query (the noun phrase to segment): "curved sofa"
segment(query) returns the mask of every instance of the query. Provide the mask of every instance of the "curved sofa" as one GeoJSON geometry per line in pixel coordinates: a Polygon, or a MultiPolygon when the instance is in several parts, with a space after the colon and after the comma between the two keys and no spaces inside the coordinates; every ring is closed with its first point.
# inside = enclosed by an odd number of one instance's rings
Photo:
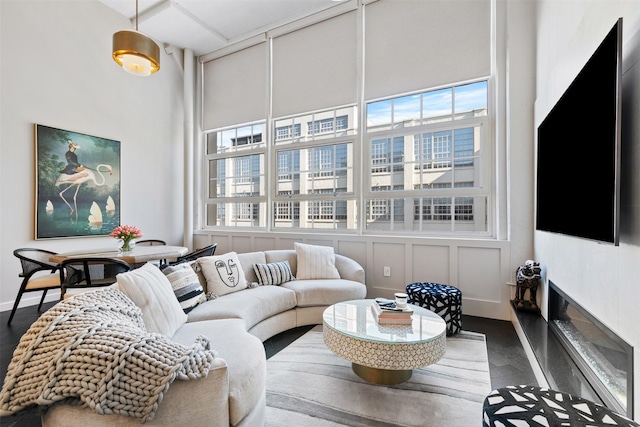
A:
{"type": "MultiPolygon", "coordinates": [[[[187,381],[174,381],[165,395],[152,421],[145,424],[155,426],[221,426],[257,427],[264,425],[266,405],[266,359],[263,341],[291,328],[322,323],[322,313],[328,306],[342,301],[366,298],[364,270],[356,261],[335,253],[335,266],[339,273],[340,279],[293,280],[277,286],[273,285],[258,286],[225,295],[198,305],[188,313],[188,319],[170,339],[189,347],[200,334],[208,337],[217,353],[215,366],[206,378],[187,381]]],[[[55,404],[42,415],[43,427],[62,426],[139,426],[139,419],[116,415],[100,415],[89,409],[65,404],[55,404]]],[[[240,265],[248,282],[258,282],[253,269],[254,264],[288,261],[294,277],[297,271],[297,256],[295,250],[270,250],[266,251],[238,254],[240,265]]]]}

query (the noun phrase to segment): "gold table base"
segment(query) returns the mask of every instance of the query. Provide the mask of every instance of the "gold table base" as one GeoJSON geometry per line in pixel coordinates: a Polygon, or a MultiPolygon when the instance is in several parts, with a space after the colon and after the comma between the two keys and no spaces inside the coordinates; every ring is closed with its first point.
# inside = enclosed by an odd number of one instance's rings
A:
{"type": "Polygon", "coordinates": [[[393,385],[402,383],[410,379],[412,375],[412,370],[395,370],[381,369],[360,365],[352,362],[352,370],[361,378],[372,383],[384,385],[393,385]]]}

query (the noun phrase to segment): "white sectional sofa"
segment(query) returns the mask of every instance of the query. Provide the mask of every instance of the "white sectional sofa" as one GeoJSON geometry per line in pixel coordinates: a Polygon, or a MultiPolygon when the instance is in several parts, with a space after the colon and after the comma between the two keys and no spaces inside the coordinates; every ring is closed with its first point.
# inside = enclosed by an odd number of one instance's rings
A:
{"type": "MultiPolygon", "coordinates": [[[[156,426],[227,426],[258,427],[264,425],[266,405],[265,383],[266,379],[266,360],[263,341],[279,333],[295,327],[322,323],[322,313],[326,307],[341,301],[366,298],[364,270],[358,263],[347,257],[335,254],[334,264],[340,278],[328,278],[293,280],[277,285],[263,285],[229,293],[199,304],[187,313],[187,319],[172,336],[171,340],[188,346],[193,344],[197,336],[203,335],[210,339],[212,348],[217,352],[214,366],[205,378],[186,381],[175,380],[166,393],[152,421],[146,424],[156,426]]],[[[62,426],[133,426],[141,424],[139,419],[120,415],[99,415],[90,409],[66,404],[55,404],[42,415],[43,427],[62,426]]],[[[270,250],[236,255],[248,283],[259,281],[252,266],[287,261],[294,276],[298,274],[298,253],[294,250],[270,250]]]]}

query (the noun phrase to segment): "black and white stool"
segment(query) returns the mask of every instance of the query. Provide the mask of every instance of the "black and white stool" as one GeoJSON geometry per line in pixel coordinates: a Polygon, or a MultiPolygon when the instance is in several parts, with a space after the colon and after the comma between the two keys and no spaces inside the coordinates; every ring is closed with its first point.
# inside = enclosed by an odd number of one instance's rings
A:
{"type": "Polygon", "coordinates": [[[639,424],[599,404],[576,396],[546,388],[542,388],[535,386],[521,385],[501,388],[493,391],[485,398],[483,406],[483,427],[528,426],[547,426],[551,427],[570,426],[609,427],[621,426],[628,427],[639,427],[639,424]]]}
{"type": "Polygon", "coordinates": [[[427,309],[441,316],[445,321],[447,325],[447,331],[446,335],[450,336],[460,331],[462,327],[462,293],[458,288],[449,285],[424,282],[426,283],[413,283],[406,286],[406,292],[408,296],[408,303],[418,305],[427,309]]]}

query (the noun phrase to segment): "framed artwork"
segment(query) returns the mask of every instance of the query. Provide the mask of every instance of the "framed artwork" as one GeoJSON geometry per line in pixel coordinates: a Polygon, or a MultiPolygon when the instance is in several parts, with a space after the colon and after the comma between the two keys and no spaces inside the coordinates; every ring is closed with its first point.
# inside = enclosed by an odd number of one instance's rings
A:
{"type": "Polygon", "coordinates": [[[120,225],[120,142],[108,139],[56,128],[35,124],[36,164],[36,188],[35,195],[36,239],[99,236],[108,235],[116,226],[120,225]]]}

